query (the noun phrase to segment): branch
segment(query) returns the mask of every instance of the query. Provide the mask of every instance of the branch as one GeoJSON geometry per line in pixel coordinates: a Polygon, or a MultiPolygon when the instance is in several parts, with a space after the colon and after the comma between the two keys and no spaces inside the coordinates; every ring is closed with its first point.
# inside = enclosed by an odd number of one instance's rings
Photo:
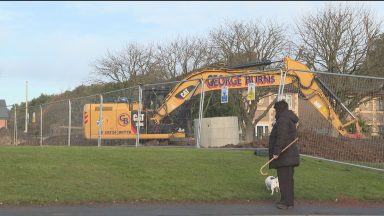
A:
{"type": "Polygon", "coordinates": [[[269,111],[275,103],[277,99],[276,97],[272,102],[273,103],[270,103],[265,111],[256,119],[252,122],[253,126],[255,126],[260,120],[266,116],[269,111]]]}

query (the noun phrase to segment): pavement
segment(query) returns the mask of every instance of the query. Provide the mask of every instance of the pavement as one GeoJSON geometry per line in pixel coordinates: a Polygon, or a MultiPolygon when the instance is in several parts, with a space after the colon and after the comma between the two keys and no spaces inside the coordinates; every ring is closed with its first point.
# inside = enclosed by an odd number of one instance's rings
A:
{"type": "Polygon", "coordinates": [[[294,209],[282,210],[275,208],[275,203],[264,203],[131,203],[115,204],[59,205],[40,206],[36,205],[4,205],[0,206],[0,215],[3,216],[82,216],[163,216],[240,216],[263,215],[384,215],[384,203],[377,203],[374,205],[362,205],[356,206],[338,205],[319,203],[296,203],[294,209]]]}

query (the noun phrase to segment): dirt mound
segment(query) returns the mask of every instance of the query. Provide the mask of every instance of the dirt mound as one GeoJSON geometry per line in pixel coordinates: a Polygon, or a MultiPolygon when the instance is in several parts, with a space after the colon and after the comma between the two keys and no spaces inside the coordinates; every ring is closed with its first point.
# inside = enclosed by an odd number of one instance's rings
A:
{"type": "MultiPolygon", "coordinates": [[[[342,137],[333,137],[325,135],[321,135],[311,131],[301,131],[299,134],[299,139],[298,144],[301,154],[303,154],[325,158],[335,160],[364,162],[375,163],[384,163],[384,139],[354,139],[342,137]]],[[[251,147],[256,148],[268,148],[268,136],[250,143],[245,143],[237,145],[227,145],[226,148],[247,148],[251,147]]]]}
{"type": "Polygon", "coordinates": [[[367,162],[374,163],[384,163],[384,139],[354,139],[342,137],[340,138],[331,137],[308,132],[304,133],[300,136],[299,145],[300,151],[302,154],[306,154],[314,156],[324,157],[328,159],[351,161],[367,162]]]}

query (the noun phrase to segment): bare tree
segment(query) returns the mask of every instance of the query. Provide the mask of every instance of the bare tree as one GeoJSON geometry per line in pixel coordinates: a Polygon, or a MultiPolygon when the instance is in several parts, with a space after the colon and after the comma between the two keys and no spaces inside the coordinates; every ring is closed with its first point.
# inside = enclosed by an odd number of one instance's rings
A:
{"type": "MultiPolygon", "coordinates": [[[[379,35],[382,22],[376,18],[375,14],[361,5],[352,6],[348,3],[329,3],[323,8],[315,12],[302,17],[296,26],[296,31],[299,37],[300,54],[297,58],[306,62],[311,69],[318,70],[325,70],[334,73],[355,74],[374,75],[376,70],[373,69],[373,62],[367,58],[373,59],[372,55],[377,39],[379,35]]],[[[333,77],[324,75],[319,77],[324,80],[327,85],[350,110],[354,110],[365,98],[370,97],[382,87],[374,80],[365,80],[348,77],[333,77]]],[[[334,104],[336,111],[342,116],[347,116],[347,113],[332,95],[327,95],[334,104]]]]}
{"type": "Polygon", "coordinates": [[[177,77],[181,75],[185,75],[212,62],[212,58],[211,49],[207,44],[207,40],[200,38],[194,37],[184,38],[179,37],[167,45],[162,46],[158,46],[158,50],[157,61],[160,66],[165,70],[166,78],[171,79],[177,77]]]}
{"type": "Polygon", "coordinates": [[[277,58],[282,57],[283,50],[287,43],[286,36],[286,27],[283,25],[277,24],[270,21],[265,24],[259,21],[251,21],[247,23],[241,22],[227,22],[210,32],[211,46],[216,48],[217,61],[222,61],[226,64],[230,65],[242,63],[246,63],[265,60],[270,60],[273,58],[277,58]]]}
{"type": "Polygon", "coordinates": [[[167,79],[175,78],[178,74],[177,67],[178,45],[176,42],[172,42],[167,46],[158,46],[157,51],[158,49],[158,52],[156,56],[157,62],[158,62],[160,66],[165,72],[164,74],[167,79]]]}
{"type": "Polygon", "coordinates": [[[111,81],[114,82],[121,83],[125,85],[135,85],[143,81],[143,77],[147,74],[151,72],[151,69],[153,69],[155,64],[153,46],[144,47],[134,43],[130,43],[121,51],[115,54],[108,52],[106,56],[102,58],[97,60],[94,66],[95,70],[94,72],[97,80],[102,82],[106,79],[107,82],[111,81]]]}
{"type": "Polygon", "coordinates": [[[296,31],[300,39],[299,44],[301,51],[301,55],[299,59],[306,61],[311,68],[317,70],[326,70],[331,72],[352,74],[357,72],[364,61],[368,51],[372,45],[373,40],[377,37],[380,31],[381,22],[377,21],[373,13],[369,10],[362,6],[353,7],[346,3],[329,3],[324,8],[320,9],[315,13],[310,13],[305,16],[301,17],[296,26],[296,31]]]}
{"type": "MultiPolygon", "coordinates": [[[[211,46],[215,47],[216,61],[221,62],[227,65],[231,65],[254,62],[267,60],[278,59],[282,58],[288,45],[286,29],[284,25],[278,24],[270,21],[263,23],[260,21],[251,21],[249,22],[227,22],[210,32],[210,38],[211,46]]],[[[243,90],[237,90],[237,94],[234,94],[238,102],[236,105],[241,107],[239,115],[239,119],[242,130],[245,134],[246,141],[252,141],[254,136],[254,129],[258,121],[253,121],[255,113],[257,109],[257,102],[263,95],[256,94],[256,101],[247,101],[246,94],[243,94],[243,90]]]]}
{"type": "MultiPolygon", "coordinates": [[[[211,63],[213,58],[211,52],[212,48],[207,45],[208,44],[207,40],[203,38],[193,37],[179,37],[170,43],[162,46],[158,46],[157,62],[160,67],[166,72],[164,73],[168,79],[179,79],[184,76],[191,72],[203,67],[211,63]]],[[[186,111],[185,116],[188,120],[187,121],[187,133],[190,133],[192,130],[192,119],[195,109],[196,105],[192,102],[188,102],[183,105],[186,111]]]]}

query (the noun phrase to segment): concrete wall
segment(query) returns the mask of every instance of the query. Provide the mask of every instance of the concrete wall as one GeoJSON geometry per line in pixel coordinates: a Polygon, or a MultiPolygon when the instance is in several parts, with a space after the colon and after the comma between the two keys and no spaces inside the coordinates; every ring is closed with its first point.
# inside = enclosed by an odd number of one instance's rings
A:
{"type": "MultiPolygon", "coordinates": [[[[238,117],[222,117],[204,118],[202,119],[201,134],[201,147],[221,147],[230,144],[237,145],[239,142],[239,136],[238,117]]],[[[198,119],[194,119],[194,126],[196,138],[197,140],[198,119]]]]}

